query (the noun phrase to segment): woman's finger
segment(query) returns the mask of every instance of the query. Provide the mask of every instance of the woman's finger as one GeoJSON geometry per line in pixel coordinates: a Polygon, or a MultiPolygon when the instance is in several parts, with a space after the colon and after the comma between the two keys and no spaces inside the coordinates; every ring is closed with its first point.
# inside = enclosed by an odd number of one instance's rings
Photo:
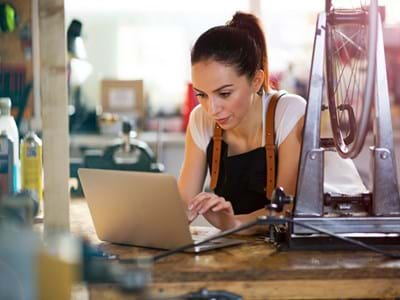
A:
{"type": "Polygon", "coordinates": [[[213,207],[212,208],[211,210],[214,212],[225,211],[229,212],[233,211],[232,208],[231,203],[228,201],[224,201],[219,203],[213,207]]]}
{"type": "Polygon", "coordinates": [[[212,194],[204,192],[197,194],[193,199],[192,199],[189,201],[188,206],[189,210],[191,210],[205,200],[211,196],[209,195],[213,195],[212,194]]]}
{"type": "Polygon", "coordinates": [[[208,201],[204,202],[202,206],[198,208],[198,210],[199,214],[203,214],[208,211],[215,206],[221,203],[221,202],[225,202],[224,198],[220,197],[214,197],[208,201]]]}
{"type": "Polygon", "coordinates": [[[216,195],[211,193],[203,193],[203,194],[196,196],[194,201],[193,202],[190,209],[198,211],[200,206],[202,206],[204,202],[206,202],[216,197],[216,195]]]}
{"type": "Polygon", "coordinates": [[[188,220],[189,224],[193,222],[196,218],[198,215],[196,212],[193,212],[189,211],[187,215],[188,216],[188,220]]]}

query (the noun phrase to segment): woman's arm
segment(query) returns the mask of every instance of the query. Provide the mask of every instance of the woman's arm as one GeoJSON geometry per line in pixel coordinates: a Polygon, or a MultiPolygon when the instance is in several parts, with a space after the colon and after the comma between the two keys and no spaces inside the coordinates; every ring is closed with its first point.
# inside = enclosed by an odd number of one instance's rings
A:
{"type": "Polygon", "coordinates": [[[283,187],[286,194],[291,195],[295,195],[296,190],[297,178],[300,157],[302,136],[303,127],[304,121],[304,117],[302,117],[284,141],[283,141],[278,150],[278,158],[279,156],[277,179],[277,187],[283,187]]]}
{"type": "MultiPolygon", "coordinates": [[[[194,142],[190,132],[189,127],[186,132],[185,141],[185,147],[184,160],[181,168],[180,175],[178,181],[178,186],[180,193],[182,199],[186,205],[197,195],[202,191],[204,183],[206,172],[206,154],[200,149],[197,146],[194,142]]],[[[190,221],[197,216],[189,216],[190,221]]]]}
{"type": "Polygon", "coordinates": [[[202,192],[207,169],[206,155],[194,142],[190,132],[190,128],[188,128],[185,139],[185,152],[184,159],[180,174],[178,181],[178,185],[181,197],[186,205],[189,222],[193,221],[200,213],[214,226],[222,230],[235,227],[237,222],[230,202],[219,196],[213,193],[202,192]]]}
{"type": "Polygon", "coordinates": [[[213,193],[202,192],[207,169],[206,155],[194,142],[190,132],[190,128],[189,127],[186,134],[185,143],[186,141],[184,160],[181,170],[178,182],[179,191],[184,202],[186,204],[189,222],[193,221],[199,214],[203,215],[211,224],[218,228],[223,230],[232,228],[238,225],[238,222],[235,217],[231,203],[223,198],[213,193]]]}

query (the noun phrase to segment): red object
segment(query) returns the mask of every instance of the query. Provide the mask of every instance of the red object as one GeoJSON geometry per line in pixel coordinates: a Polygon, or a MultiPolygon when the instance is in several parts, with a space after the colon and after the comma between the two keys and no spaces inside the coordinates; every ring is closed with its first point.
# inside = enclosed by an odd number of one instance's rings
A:
{"type": "Polygon", "coordinates": [[[185,100],[183,104],[182,111],[183,118],[182,129],[185,132],[189,121],[190,114],[193,109],[198,103],[198,101],[194,91],[192,83],[188,83],[187,87],[187,91],[185,100]]]}
{"type": "Polygon", "coordinates": [[[279,90],[280,88],[280,82],[282,78],[282,73],[280,72],[271,72],[269,75],[269,82],[270,88],[274,89],[275,90],[279,90]]]}

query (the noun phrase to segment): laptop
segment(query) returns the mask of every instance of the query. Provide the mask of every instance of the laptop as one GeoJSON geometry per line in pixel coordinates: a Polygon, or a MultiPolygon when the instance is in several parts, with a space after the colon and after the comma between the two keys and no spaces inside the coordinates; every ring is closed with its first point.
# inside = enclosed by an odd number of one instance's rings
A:
{"type": "MultiPolygon", "coordinates": [[[[190,229],[183,202],[180,197],[175,177],[167,174],[143,172],[122,171],[95,169],[79,169],[78,172],[84,193],[93,221],[96,232],[100,240],[114,243],[162,249],[173,249],[194,242],[190,229]]],[[[243,243],[243,240],[223,238],[190,248],[189,252],[199,252],[243,243]]]]}

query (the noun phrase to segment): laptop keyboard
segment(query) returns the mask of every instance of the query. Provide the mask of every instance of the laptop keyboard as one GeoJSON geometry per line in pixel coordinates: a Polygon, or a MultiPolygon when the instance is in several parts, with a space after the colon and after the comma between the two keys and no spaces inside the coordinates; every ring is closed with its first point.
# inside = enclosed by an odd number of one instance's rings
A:
{"type": "MultiPolygon", "coordinates": [[[[219,230],[215,228],[206,226],[191,226],[191,235],[194,242],[199,242],[219,232],[219,230]]],[[[206,244],[213,245],[217,245],[223,243],[223,240],[219,239],[212,241],[206,243],[206,244]]]]}

